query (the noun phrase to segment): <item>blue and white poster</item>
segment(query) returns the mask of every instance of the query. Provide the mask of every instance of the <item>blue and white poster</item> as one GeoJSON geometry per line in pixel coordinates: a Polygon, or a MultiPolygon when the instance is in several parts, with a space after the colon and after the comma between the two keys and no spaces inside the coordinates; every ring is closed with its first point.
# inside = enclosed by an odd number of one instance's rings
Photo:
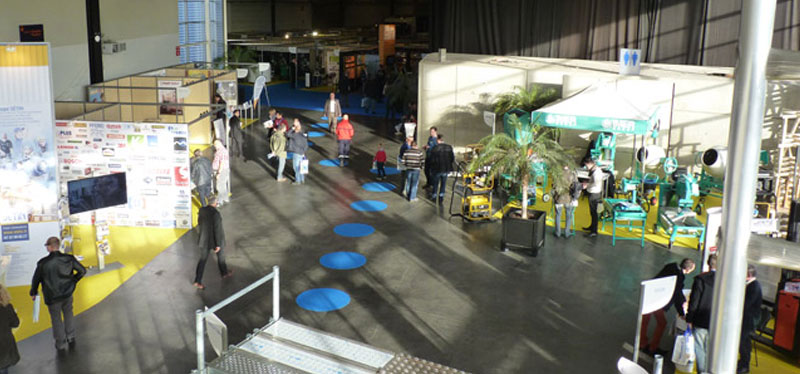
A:
{"type": "Polygon", "coordinates": [[[54,146],[54,120],[49,51],[49,45],[44,43],[16,44],[0,44],[0,126],[0,224],[2,228],[2,254],[10,263],[5,281],[7,286],[16,286],[30,284],[36,261],[46,254],[43,244],[48,236],[58,236],[57,208],[58,196],[57,164],[54,146]]]}

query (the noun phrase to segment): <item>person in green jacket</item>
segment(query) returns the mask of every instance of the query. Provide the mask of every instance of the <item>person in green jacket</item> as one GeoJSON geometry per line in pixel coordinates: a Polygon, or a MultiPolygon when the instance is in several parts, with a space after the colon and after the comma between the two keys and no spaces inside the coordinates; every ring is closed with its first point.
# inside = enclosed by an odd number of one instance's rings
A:
{"type": "Polygon", "coordinates": [[[278,158],[278,166],[276,178],[279,183],[288,180],[283,175],[287,155],[286,148],[286,138],[283,126],[278,126],[274,132],[270,139],[270,147],[272,151],[271,156],[274,156],[278,158]]]}

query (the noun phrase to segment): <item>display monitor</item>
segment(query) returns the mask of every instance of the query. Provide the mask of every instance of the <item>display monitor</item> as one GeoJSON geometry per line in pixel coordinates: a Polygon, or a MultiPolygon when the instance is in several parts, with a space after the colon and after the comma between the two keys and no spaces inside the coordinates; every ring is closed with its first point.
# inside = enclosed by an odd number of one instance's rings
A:
{"type": "Polygon", "coordinates": [[[69,208],[70,214],[75,214],[99,209],[128,203],[127,202],[126,173],[115,173],[107,175],[76,180],[68,182],[68,192],[69,208]]]}

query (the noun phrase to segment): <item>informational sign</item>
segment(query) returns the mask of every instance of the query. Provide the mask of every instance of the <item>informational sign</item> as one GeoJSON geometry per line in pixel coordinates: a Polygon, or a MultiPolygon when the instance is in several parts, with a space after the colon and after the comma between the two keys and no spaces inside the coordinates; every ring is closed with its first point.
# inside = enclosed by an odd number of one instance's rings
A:
{"type": "Polygon", "coordinates": [[[484,111],[483,114],[484,123],[491,128],[492,128],[492,133],[494,136],[495,132],[496,120],[496,115],[494,112],[490,111],[484,111]]]}
{"type": "Polygon", "coordinates": [[[44,31],[43,24],[35,24],[31,25],[19,25],[20,42],[44,42],[44,31]]]}
{"type": "Polygon", "coordinates": [[[47,254],[44,244],[48,236],[58,236],[58,185],[53,137],[54,119],[49,46],[43,43],[30,44],[0,43],[0,227],[1,237],[0,254],[11,258],[5,279],[7,286],[29,285],[37,260],[47,254]]]}
{"type": "Polygon", "coordinates": [[[620,53],[619,62],[620,66],[619,75],[639,75],[641,67],[641,49],[626,49],[622,48],[624,49],[620,49],[620,53]]]}
{"type": "MultiPolygon", "coordinates": [[[[97,212],[105,217],[110,226],[191,228],[191,203],[188,138],[188,130],[186,124],[93,122],[74,121],[56,123],[59,166],[59,173],[62,182],[89,177],[123,172],[127,174],[127,186],[128,204],[102,209],[97,212]]],[[[91,224],[91,211],[70,216],[72,224],[91,224]]]]}
{"type": "MultiPolygon", "coordinates": [[[[659,309],[664,308],[670,301],[674,293],[677,277],[673,275],[668,277],[659,278],[643,281],[641,283],[641,289],[639,311],[637,321],[634,347],[639,347],[642,316],[654,312],[659,309]]],[[[638,362],[638,350],[634,348],[634,362],[638,362]]]]}
{"type": "Polygon", "coordinates": [[[297,54],[297,47],[290,46],[289,48],[288,46],[289,53],[296,54],[297,54]]]}
{"type": "Polygon", "coordinates": [[[160,114],[175,115],[182,115],[183,111],[182,107],[171,105],[165,105],[163,104],[178,103],[183,103],[183,98],[179,97],[178,90],[182,85],[182,80],[158,80],[158,88],[167,88],[158,90],[158,99],[160,104],[160,114]]]}

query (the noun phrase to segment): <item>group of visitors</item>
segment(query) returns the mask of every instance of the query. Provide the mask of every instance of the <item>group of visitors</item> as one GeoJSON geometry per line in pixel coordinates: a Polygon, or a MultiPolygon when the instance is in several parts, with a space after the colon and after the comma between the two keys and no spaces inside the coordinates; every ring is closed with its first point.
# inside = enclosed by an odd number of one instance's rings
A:
{"type": "MultiPolygon", "coordinates": [[[[688,327],[692,332],[694,343],[697,372],[704,373],[708,371],[708,338],[711,319],[713,290],[717,266],[717,255],[713,254],[708,257],[707,263],[709,271],[695,276],[688,302],[684,296],[683,289],[686,276],[695,270],[695,262],[687,257],[679,263],[670,263],[660,270],[653,279],[676,276],[676,281],[670,302],[663,308],[649,314],[644,315],[642,319],[639,349],[649,354],[666,356],[668,352],[660,348],[661,339],[667,324],[665,313],[674,306],[679,318],[685,320],[688,327]],[[656,318],[656,326],[652,338],[648,339],[648,329],[651,318],[656,318]]],[[[739,358],[737,365],[737,374],[749,373],[751,349],[751,335],[755,330],[761,316],[762,293],[761,286],[757,280],[757,273],[754,265],[748,265],[746,279],[741,332],[739,343],[739,358]]]]}
{"type": "Polygon", "coordinates": [[[413,137],[407,136],[400,149],[398,159],[404,170],[403,180],[405,181],[403,193],[411,202],[417,201],[417,193],[420,173],[424,171],[426,178],[426,184],[423,188],[431,188],[430,199],[441,205],[444,200],[447,178],[455,169],[455,156],[452,146],[444,142],[444,136],[438,133],[437,127],[431,127],[428,143],[421,149],[413,137]]]}

